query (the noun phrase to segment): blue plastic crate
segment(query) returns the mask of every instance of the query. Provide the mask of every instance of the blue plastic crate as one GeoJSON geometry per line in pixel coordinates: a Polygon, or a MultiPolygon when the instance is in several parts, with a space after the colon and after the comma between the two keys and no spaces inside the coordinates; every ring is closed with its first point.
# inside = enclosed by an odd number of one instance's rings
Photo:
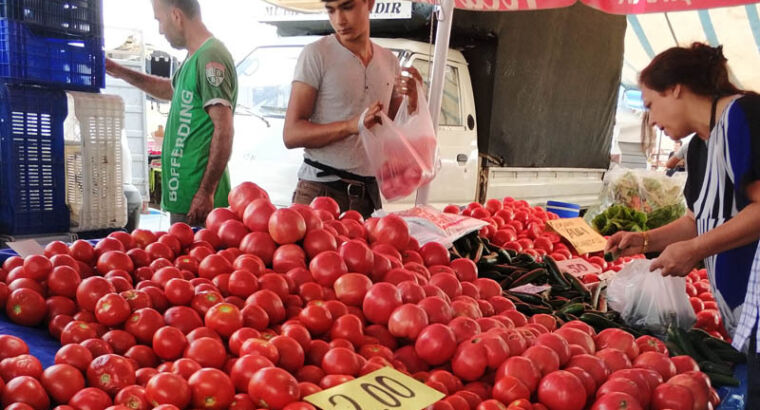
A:
{"type": "Polygon", "coordinates": [[[22,22],[28,25],[46,29],[70,35],[91,37],[102,36],[103,32],[102,0],[0,0],[0,17],[22,22]]]}
{"type": "Polygon", "coordinates": [[[105,87],[105,55],[102,37],[97,37],[82,39],[73,39],[69,37],[49,37],[18,22],[6,19],[0,19],[0,78],[13,82],[48,85],[73,90],[96,92],[105,87]]]}
{"type": "Polygon", "coordinates": [[[63,123],[67,113],[67,101],[64,91],[32,87],[0,84],[0,233],[12,235],[69,232],[69,212],[65,202],[65,189],[63,123]]]}

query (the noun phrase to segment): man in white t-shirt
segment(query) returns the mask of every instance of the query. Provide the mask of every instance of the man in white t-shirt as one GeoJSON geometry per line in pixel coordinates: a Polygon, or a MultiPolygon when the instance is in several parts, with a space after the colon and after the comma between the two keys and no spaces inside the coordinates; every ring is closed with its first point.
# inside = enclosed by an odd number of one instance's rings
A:
{"type": "Polygon", "coordinates": [[[415,81],[422,81],[414,68],[403,68],[412,76],[403,76],[397,57],[390,51],[370,41],[369,15],[375,0],[330,0],[324,2],[334,33],[306,46],[300,56],[296,67],[284,128],[284,142],[287,148],[304,148],[304,163],[298,172],[299,182],[293,197],[295,203],[308,204],[317,196],[329,196],[337,200],[342,212],[352,208],[365,216],[382,207],[378,186],[369,166],[369,162],[359,135],[359,121],[364,112],[364,126],[368,129],[378,123],[381,111],[394,118],[404,95],[410,96],[410,111],[415,111],[417,101],[415,81]]]}

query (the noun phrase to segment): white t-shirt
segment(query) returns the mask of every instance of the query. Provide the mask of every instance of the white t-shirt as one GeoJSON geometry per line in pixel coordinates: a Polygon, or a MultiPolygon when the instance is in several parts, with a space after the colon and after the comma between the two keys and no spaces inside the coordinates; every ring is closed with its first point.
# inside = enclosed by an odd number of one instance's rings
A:
{"type": "MultiPolygon", "coordinates": [[[[360,114],[375,101],[380,101],[386,114],[391,101],[395,80],[400,74],[400,63],[392,52],[373,43],[373,57],[366,67],[359,58],[341,44],[335,35],[330,35],[306,46],[300,55],[295,71],[294,80],[310,85],[318,91],[313,114],[309,121],[318,124],[324,124],[346,120],[360,114]]],[[[342,140],[321,148],[308,148],[304,150],[304,156],[309,159],[335,168],[363,176],[373,176],[360,136],[356,134],[342,140]]],[[[340,179],[336,176],[316,177],[319,170],[304,163],[298,173],[300,179],[315,181],[334,181],[340,179]]]]}

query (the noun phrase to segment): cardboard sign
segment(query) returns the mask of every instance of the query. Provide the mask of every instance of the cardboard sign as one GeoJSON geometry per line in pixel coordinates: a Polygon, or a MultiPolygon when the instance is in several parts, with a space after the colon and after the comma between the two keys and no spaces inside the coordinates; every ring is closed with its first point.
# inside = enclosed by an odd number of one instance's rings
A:
{"type": "Polygon", "coordinates": [[[565,260],[556,262],[558,267],[560,271],[568,273],[574,276],[579,277],[583,276],[587,274],[602,274],[602,269],[592,264],[585,260],[580,258],[565,260]]]}
{"type": "Polygon", "coordinates": [[[548,226],[564,238],[574,247],[578,254],[583,254],[597,252],[604,250],[607,240],[602,236],[591,228],[581,217],[576,218],[571,218],[559,219],[547,221],[548,226]]]}
{"type": "Polygon", "coordinates": [[[323,410],[366,410],[400,408],[407,409],[422,409],[445,397],[444,394],[390,367],[385,367],[381,369],[351,381],[311,395],[303,399],[308,402],[323,410]]]}
{"type": "Polygon", "coordinates": [[[7,246],[16,252],[20,257],[25,258],[29,256],[36,255],[44,255],[44,248],[35,240],[30,239],[14,242],[8,242],[7,246]]]}

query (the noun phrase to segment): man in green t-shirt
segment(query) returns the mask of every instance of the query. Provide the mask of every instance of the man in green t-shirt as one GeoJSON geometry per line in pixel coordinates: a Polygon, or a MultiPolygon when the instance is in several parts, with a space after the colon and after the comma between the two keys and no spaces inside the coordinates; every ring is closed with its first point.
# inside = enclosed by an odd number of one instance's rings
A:
{"type": "Polygon", "coordinates": [[[171,223],[186,222],[195,226],[203,225],[206,217],[213,208],[228,206],[227,196],[230,190],[230,183],[227,165],[231,153],[233,137],[233,114],[237,99],[237,78],[233,59],[222,42],[213,37],[202,21],[198,0],[152,0],[155,15],[160,31],[173,47],[189,51],[187,58],[171,80],[142,73],[128,69],[110,60],[106,61],[107,72],[113,77],[120,78],[157,98],[171,102],[162,149],[162,208],[171,213],[171,223]]]}

